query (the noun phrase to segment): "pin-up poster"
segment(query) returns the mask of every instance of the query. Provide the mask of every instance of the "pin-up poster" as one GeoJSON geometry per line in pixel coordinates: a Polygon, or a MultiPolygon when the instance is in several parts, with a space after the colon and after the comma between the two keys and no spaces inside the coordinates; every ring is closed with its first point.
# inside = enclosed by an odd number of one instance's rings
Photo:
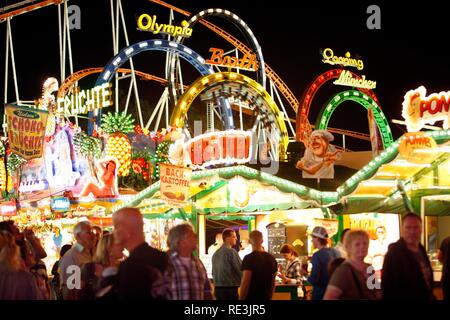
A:
{"type": "Polygon", "coordinates": [[[11,152],[16,154],[27,160],[42,157],[48,112],[44,110],[12,105],[5,105],[5,111],[7,118],[8,134],[11,152]]]}

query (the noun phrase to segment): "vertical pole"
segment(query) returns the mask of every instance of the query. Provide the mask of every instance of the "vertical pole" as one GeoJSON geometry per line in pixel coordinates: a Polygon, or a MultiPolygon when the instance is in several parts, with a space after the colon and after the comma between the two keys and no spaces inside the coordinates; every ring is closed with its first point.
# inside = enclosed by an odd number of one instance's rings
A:
{"type": "MultiPolygon", "coordinates": [[[[119,0],[116,0],[116,5],[115,26],[114,55],[118,55],[119,45],[119,0]]],[[[115,102],[116,106],[115,107],[117,113],[119,110],[119,86],[118,75],[116,72],[115,79],[115,102]]]]}
{"type": "Polygon", "coordinates": [[[65,68],[66,62],[65,64],[66,54],[66,30],[67,26],[64,21],[65,21],[65,17],[67,13],[67,8],[68,7],[64,6],[63,19],[62,17],[63,23],[62,21],[63,31],[62,52],[62,72],[61,74],[62,82],[65,78],[65,68]]]}
{"type": "Polygon", "coordinates": [[[65,9],[64,13],[65,11],[64,20],[66,25],[68,46],[69,62],[69,70],[70,74],[73,74],[73,65],[71,47],[70,29],[69,25],[68,16],[67,1],[65,1],[64,3],[65,9]]]}
{"type": "Polygon", "coordinates": [[[345,134],[343,134],[343,149],[345,153],[346,147],[345,138],[345,134]]]}
{"type": "Polygon", "coordinates": [[[12,19],[8,18],[7,21],[7,27],[9,34],[9,43],[11,54],[11,60],[12,64],[13,76],[15,88],[16,100],[18,104],[20,102],[19,91],[18,92],[17,78],[15,64],[14,52],[13,47],[12,35],[10,21],[12,19]]]}
{"type": "Polygon", "coordinates": [[[422,221],[422,225],[421,240],[422,245],[427,246],[425,239],[426,228],[425,213],[425,200],[426,200],[424,196],[422,196],[421,199],[421,208],[420,212],[422,221]]]}
{"type": "Polygon", "coordinates": [[[61,18],[61,5],[59,2],[58,7],[58,25],[59,45],[59,49],[60,69],[60,82],[61,84],[64,80],[64,73],[63,68],[64,70],[63,59],[63,39],[62,35],[61,18]]]}
{"type": "MultiPolygon", "coordinates": [[[[8,98],[7,100],[8,90],[8,81],[9,53],[9,36],[8,27],[6,33],[6,37],[5,64],[5,68],[4,89],[4,104],[6,105],[8,98]]],[[[6,115],[4,112],[3,117],[3,131],[5,138],[7,135],[7,128],[6,115]]]]}
{"type": "Polygon", "coordinates": [[[200,257],[206,254],[206,234],[205,236],[206,230],[206,216],[203,214],[198,216],[198,234],[199,244],[198,249],[199,247],[199,253],[200,257]]]}

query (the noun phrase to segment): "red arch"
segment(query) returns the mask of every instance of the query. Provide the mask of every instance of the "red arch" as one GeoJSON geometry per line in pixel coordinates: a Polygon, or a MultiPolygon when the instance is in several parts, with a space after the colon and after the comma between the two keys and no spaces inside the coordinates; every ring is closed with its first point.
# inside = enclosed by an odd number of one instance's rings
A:
{"type": "MultiPolygon", "coordinates": [[[[299,102],[300,107],[297,112],[296,123],[296,141],[303,141],[308,135],[311,131],[311,126],[308,119],[309,112],[312,101],[316,93],[321,86],[325,83],[333,79],[339,78],[340,74],[345,69],[335,69],[324,72],[313,80],[304,92],[299,102]]],[[[378,99],[373,91],[369,89],[356,88],[360,91],[368,95],[378,103],[378,99]]],[[[361,77],[353,72],[349,71],[353,77],[360,79],[361,77]]]]}

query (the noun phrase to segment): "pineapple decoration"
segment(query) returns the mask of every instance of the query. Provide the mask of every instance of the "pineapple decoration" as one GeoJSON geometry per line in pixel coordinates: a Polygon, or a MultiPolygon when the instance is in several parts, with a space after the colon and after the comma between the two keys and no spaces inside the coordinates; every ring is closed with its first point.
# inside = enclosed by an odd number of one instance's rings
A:
{"type": "Polygon", "coordinates": [[[108,134],[108,138],[106,144],[106,154],[111,157],[115,157],[119,160],[120,164],[118,171],[118,176],[127,176],[129,173],[131,165],[131,144],[126,134],[134,131],[134,119],[131,118],[131,115],[127,115],[123,112],[113,114],[109,113],[102,116],[101,126],[102,130],[108,134]]]}

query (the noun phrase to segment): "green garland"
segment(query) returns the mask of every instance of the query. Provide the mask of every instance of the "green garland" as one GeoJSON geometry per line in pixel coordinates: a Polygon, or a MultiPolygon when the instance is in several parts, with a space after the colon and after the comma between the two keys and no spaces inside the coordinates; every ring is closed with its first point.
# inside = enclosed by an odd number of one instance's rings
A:
{"type": "Polygon", "coordinates": [[[99,157],[101,153],[102,145],[101,139],[87,135],[85,132],[79,132],[74,135],[74,139],[73,140],[75,148],[84,156],[88,156],[99,157]]]}
{"type": "Polygon", "coordinates": [[[118,132],[125,134],[130,133],[134,131],[134,120],[131,116],[131,114],[127,115],[123,112],[112,114],[110,112],[102,115],[101,123],[101,127],[106,133],[110,134],[118,132]]]}
{"type": "Polygon", "coordinates": [[[159,180],[160,176],[159,171],[159,163],[169,163],[168,154],[169,148],[173,141],[164,141],[160,143],[159,143],[156,150],[155,155],[152,155],[150,160],[154,169],[153,168],[152,175],[152,181],[156,181],[159,180]]]}
{"type": "Polygon", "coordinates": [[[26,160],[19,156],[15,154],[12,154],[8,157],[7,162],[7,169],[10,174],[16,172],[23,164],[27,162],[26,160]]]}
{"type": "Polygon", "coordinates": [[[0,157],[4,156],[5,154],[5,147],[2,141],[0,141],[0,157]]]}

